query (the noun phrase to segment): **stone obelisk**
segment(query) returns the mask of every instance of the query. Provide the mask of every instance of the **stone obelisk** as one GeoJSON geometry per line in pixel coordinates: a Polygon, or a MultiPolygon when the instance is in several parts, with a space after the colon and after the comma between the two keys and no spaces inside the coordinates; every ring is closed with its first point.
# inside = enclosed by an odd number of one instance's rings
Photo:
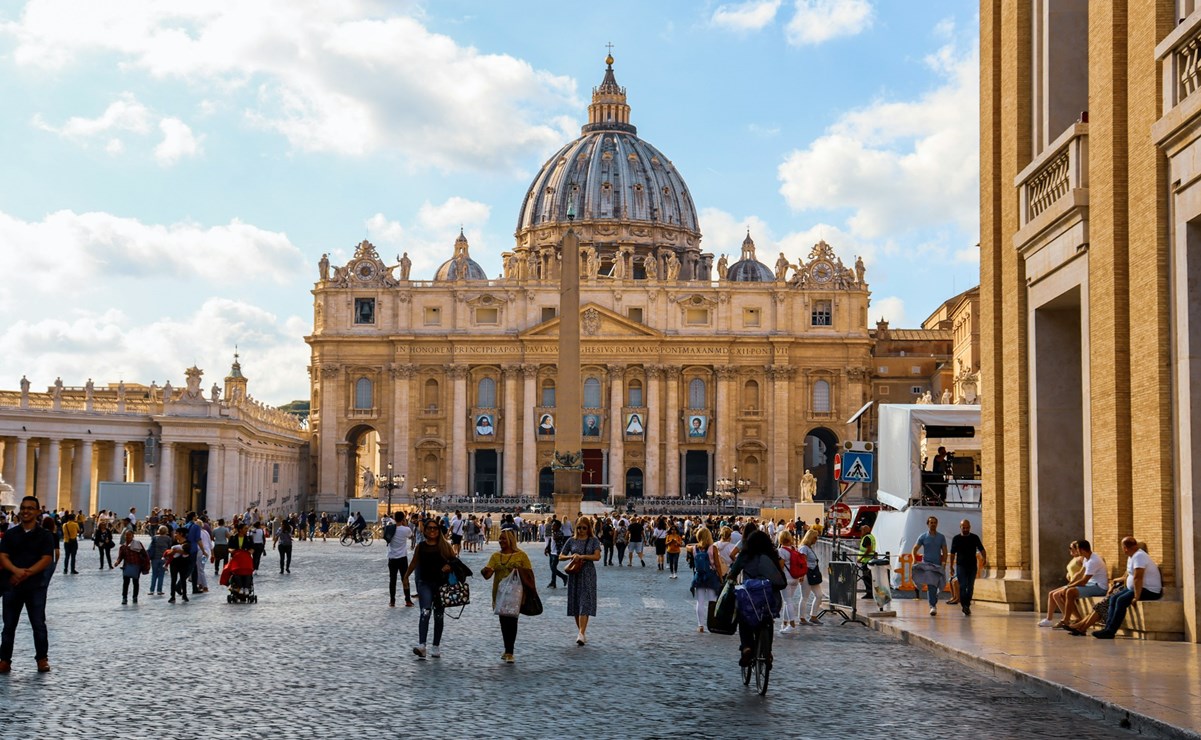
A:
{"type": "MultiPolygon", "coordinates": [[[[555,458],[553,462],[555,514],[562,518],[573,520],[579,515],[582,498],[582,431],[580,333],[580,273],[579,240],[570,226],[561,243],[560,296],[558,350],[558,370],[556,388],[556,401],[555,458]]],[[[574,219],[574,203],[570,203],[567,216],[570,221],[574,219]]]]}

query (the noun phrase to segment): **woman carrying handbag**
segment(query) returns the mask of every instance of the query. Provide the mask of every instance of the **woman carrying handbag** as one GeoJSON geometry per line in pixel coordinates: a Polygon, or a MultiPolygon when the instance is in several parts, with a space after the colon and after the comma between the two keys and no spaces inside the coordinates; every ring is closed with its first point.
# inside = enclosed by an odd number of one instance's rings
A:
{"type": "Polygon", "coordinates": [[[567,567],[568,583],[567,613],[574,618],[578,629],[576,644],[582,646],[586,644],[586,631],[589,618],[596,615],[597,601],[597,576],[594,563],[600,559],[602,547],[599,541],[593,534],[592,520],[585,516],[580,516],[576,523],[573,537],[567,540],[559,556],[561,560],[571,560],[567,567]]]}
{"type": "MultiPolygon", "coordinates": [[[[511,585],[506,582],[512,574],[516,574],[520,595],[517,599],[518,607],[523,606],[526,600],[537,597],[534,576],[531,563],[526,553],[517,547],[516,535],[513,530],[501,531],[498,542],[501,549],[492,555],[487,564],[481,571],[482,578],[489,579],[495,576],[493,587],[493,605],[496,610],[498,597],[503,583],[507,590],[511,585]]],[[[511,664],[515,662],[514,650],[518,627],[518,614],[498,614],[504,645],[504,651],[501,657],[502,661],[511,664]]]]}
{"type": "Polygon", "coordinates": [[[444,625],[444,605],[435,598],[440,587],[447,582],[452,569],[451,563],[456,559],[451,543],[444,537],[437,519],[426,519],[422,531],[424,538],[414,549],[414,555],[405,574],[406,579],[416,573],[416,586],[420,608],[419,625],[419,644],[413,648],[414,654],[422,661],[428,656],[438,659],[441,655],[440,646],[444,625]],[[426,643],[431,614],[434,622],[434,630],[432,650],[427,651],[426,643]]]}

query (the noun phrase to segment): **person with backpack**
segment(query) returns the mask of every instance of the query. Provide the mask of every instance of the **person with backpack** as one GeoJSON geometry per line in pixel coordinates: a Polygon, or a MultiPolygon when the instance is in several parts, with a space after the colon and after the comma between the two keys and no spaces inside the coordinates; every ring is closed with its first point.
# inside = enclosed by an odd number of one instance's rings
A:
{"type": "Polygon", "coordinates": [[[781,617],[782,623],[780,634],[789,634],[798,628],[798,619],[799,605],[797,601],[797,591],[801,582],[806,576],[808,569],[806,556],[794,546],[794,536],[782,527],[779,532],[780,545],[778,553],[786,578],[786,586],[782,595],[783,600],[781,617]]]}
{"type": "Polygon", "coordinates": [[[603,564],[606,566],[611,566],[613,562],[614,549],[615,545],[615,530],[609,517],[605,517],[602,521],[600,527],[600,538],[603,548],[603,564]]]}
{"type": "Polygon", "coordinates": [[[393,514],[393,521],[386,525],[383,531],[383,537],[388,546],[387,551],[389,578],[389,585],[390,607],[396,607],[396,585],[398,573],[402,576],[406,607],[413,607],[414,603],[412,599],[410,583],[407,573],[409,561],[409,543],[413,535],[412,529],[408,527],[406,513],[402,511],[393,514]]]}
{"type": "Polygon", "coordinates": [[[616,562],[619,567],[622,565],[626,548],[629,541],[629,532],[626,523],[623,519],[618,521],[614,531],[613,539],[616,552],[616,562]]]}
{"type": "Polygon", "coordinates": [[[752,624],[744,613],[740,602],[737,619],[740,642],[740,666],[750,666],[754,658],[758,630],[765,626],[769,635],[780,593],[788,584],[781,562],[768,534],[756,527],[742,541],[741,550],[727,574],[727,580],[735,581],[741,574],[748,592],[755,593],[762,589],[754,589],[752,581],[766,581],[770,584],[771,596],[767,603],[756,603],[760,610],[759,623],[752,624]]]}
{"type": "Polygon", "coordinates": [[[135,539],[133,529],[127,529],[123,534],[116,565],[121,567],[123,579],[122,594],[122,605],[128,604],[130,584],[133,584],[133,603],[137,604],[139,595],[141,575],[150,571],[150,561],[148,553],[142,543],[135,539]]]}
{"type": "Polygon", "coordinates": [[[715,601],[721,589],[723,572],[721,559],[714,545],[712,534],[708,528],[701,526],[695,530],[696,543],[689,548],[694,564],[694,571],[691,590],[696,599],[696,611],[698,624],[697,633],[704,633],[707,619],[709,603],[715,601]]]}

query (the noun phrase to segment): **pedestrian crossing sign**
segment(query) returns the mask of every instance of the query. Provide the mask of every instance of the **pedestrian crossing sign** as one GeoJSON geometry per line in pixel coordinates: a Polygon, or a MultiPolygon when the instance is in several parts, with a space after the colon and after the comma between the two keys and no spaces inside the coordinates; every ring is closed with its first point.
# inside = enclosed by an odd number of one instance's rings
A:
{"type": "Polygon", "coordinates": [[[841,481],[851,483],[869,483],[873,481],[874,463],[874,457],[871,452],[845,451],[842,455],[842,470],[841,481]]]}

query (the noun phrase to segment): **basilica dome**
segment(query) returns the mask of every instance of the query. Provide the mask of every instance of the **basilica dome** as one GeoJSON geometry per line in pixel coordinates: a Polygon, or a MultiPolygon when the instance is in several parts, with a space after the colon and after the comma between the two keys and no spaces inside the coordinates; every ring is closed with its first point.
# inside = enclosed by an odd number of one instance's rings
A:
{"type": "Polygon", "coordinates": [[[454,247],[454,256],[442,264],[435,273],[434,280],[439,281],[472,280],[487,280],[487,276],[484,270],[477,262],[470,258],[468,241],[461,228],[460,234],[456,240],[454,247]]]}
{"type": "Polygon", "coordinates": [[[615,82],[612,56],[607,57],[603,82],[593,90],[588,123],[582,127],[581,136],[563,147],[546,162],[532,182],[521,207],[517,226],[518,248],[535,244],[528,235],[549,228],[558,228],[570,221],[584,242],[622,241],[640,247],[667,247],[677,250],[698,249],[700,233],[695,206],[683,178],[669,159],[655,147],[638,137],[630,118],[625,89],[615,82]]]}
{"type": "Polygon", "coordinates": [[[742,246],[742,254],[740,259],[729,267],[727,274],[727,279],[734,282],[772,282],[776,279],[774,274],[768,266],[757,260],[755,253],[755,244],[748,231],[742,246]]]}

